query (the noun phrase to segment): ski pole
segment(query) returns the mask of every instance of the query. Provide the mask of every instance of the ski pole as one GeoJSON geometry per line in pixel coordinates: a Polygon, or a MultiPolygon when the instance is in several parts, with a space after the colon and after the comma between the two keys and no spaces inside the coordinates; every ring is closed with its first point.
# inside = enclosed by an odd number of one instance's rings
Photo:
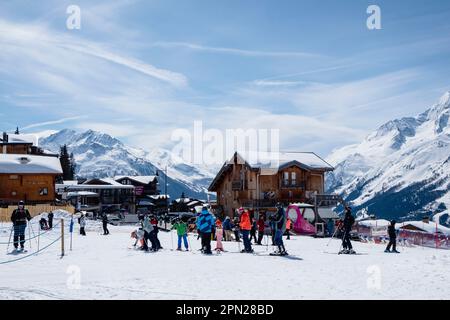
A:
{"type": "Polygon", "coordinates": [[[13,232],[14,226],[12,226],[11,229],[9,238],[8,243],[7,250],[6,250],[8,254],[10,242],[11,241],[11,237],[13,232]]]}
{"type": "Polygon", "coordinates": [[[334,232],[333,232],[332,236],[328,242],[326,246],[327,248],[333,239],[338,229],[339,228],[335,228],[334,232]]]}

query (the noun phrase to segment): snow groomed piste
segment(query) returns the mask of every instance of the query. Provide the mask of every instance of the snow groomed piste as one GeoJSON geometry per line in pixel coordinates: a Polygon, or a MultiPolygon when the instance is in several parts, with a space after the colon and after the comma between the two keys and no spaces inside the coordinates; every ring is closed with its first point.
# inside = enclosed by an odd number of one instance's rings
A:
{"type": "Polygon", "coordinates": [[[39,216],[30,221],[30,230],[26,233],[32,237],[26,244],[27,253],[15,255],[5,254],[11,226],[8,222],[1,225],[0,238],[3,256],[0,272],[13,275],[2,278],[0,288],[1,299],[153,299],[228,299],[232,298],[263,299],[333,299],[352,298],[356,299],[427,298],[450,296],[447,284],[450,277],[445,271],[450,264],[450,255],[448,251],[419,247],[399,247],[401,255],[384,254],[384,244],[353,242],[357,255],[337,256],[341,240],[335,239],[292,236],[290,240],[284,240],[289,256],[281,257],[270,256],[272,249],[269,237],[265,237],[261,246],[253,245],[254,254],[240,253],[243,243],[225,241],[223,253],[206,256],[199,250],[201,246],[196,234],[188,234],[190,251],[176,251],[176,231],[158,233],[163,250],[146,253],[133,247],[135,240],[129,237],[137,226],[109,226],[111,234],[107,236],[102,235],[100,222],[88,220],[86,228],[87,237],[79,235],[79,226],[76,220],[73,234],[69,233],[71,216],[59,211],[55,216],[54,230],[40,234],[39,252],[36,238],[39,216]],[[57,222],[64,218],[64,228],[65,256],[61,258],[61,229],[57,222]],[[379,284],[371,288],[371,283],[379,277],[379,284]],[[73,247],[70,251],[70,240],[73,236],[73,247]],[[429,290],[414,290],[417,286],[429,290]]]}

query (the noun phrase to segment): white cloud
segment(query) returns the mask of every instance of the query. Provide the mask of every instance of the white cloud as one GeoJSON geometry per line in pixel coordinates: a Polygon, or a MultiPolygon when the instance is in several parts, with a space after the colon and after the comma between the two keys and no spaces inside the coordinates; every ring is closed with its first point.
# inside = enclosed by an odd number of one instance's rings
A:
{"type": "Polygon", "coordinates": [[[216,53],[231,54],[244,56],[279,57],[292,57],[315,58],[322,58],[325,56],[317,54],[305,52],[293,51],[273,51],[251,50],[237,48],[219,47],[209,46],[186,42],[179,42],[162,41],[154,43],[150,45],[154,47],[169,48],[183,48],[191,50],[216,53]]]}

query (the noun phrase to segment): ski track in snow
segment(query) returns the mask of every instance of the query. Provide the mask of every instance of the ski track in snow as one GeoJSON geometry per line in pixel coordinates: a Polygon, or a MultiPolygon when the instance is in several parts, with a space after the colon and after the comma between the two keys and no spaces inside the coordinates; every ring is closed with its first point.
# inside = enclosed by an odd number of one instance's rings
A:
{"type": "MultiPolygon", "coordinates": [[[[273,246],[253,246],[257,254],[238,254],[239,246],[236,242],[224,242],[226,253],[210,256],[199,254],[200,241],[196,241],[196,235],[190,235],[191,252],[172,251],[172,242],[176,246],[176,235],[163,232],[158,233],[164,250],[154,253],[146,253],[130,248],[134,242],[129,233],[135,228],[126,226],[118,227],[110,226],[111,236],[100,235],[96,228],[88,228],[87,238],[74,234],[73,251],[66,250],[66,256],[60,259],[58,244],[34,256],[14,263],[0,265],[1,278],[0,283],[0,299],[222,299],[450,299],[449,279],[450,251],[418,247],[398,247],[402,254],[387,254],[383,252],[385,245],[369,244],[354,242],[355,250],[365,255],[341,255],[324,253],[339,251],[340,240],[333,240],[327,248],[328,239],[316,239],[308,237],[295,237],[285,241],[290,257],[269,256],[273,246]],[[79,266],[81,285],[80,289],[70,289],[67,284],[71,276],[67,271],[68,266],[79,266]],[[369,271],[374,269],[380,271],[379,287],[368,287],[368,283],[373,283],[374,275],[369,271]]],[[[0,248],[0,262],[10,259],[3,244],[0,248]]]]}

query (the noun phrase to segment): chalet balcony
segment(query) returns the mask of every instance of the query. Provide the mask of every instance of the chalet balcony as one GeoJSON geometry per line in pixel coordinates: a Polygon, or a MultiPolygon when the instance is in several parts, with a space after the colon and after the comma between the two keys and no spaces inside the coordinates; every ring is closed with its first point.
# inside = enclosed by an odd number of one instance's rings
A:
{"type": "Polygon", "coordinates": [[[287,180],[283,180],[281,184],[281,187],[284,188],[301,189],[305,189],[306,185],[305,181],[299,181],[287,180]]]}
{"type": "Polygon", "coordinates": [[[242,181],[233,181],[232,184],[232,190],[235,191],[239,191],[243,190],[243,185],[242,181]]]}

